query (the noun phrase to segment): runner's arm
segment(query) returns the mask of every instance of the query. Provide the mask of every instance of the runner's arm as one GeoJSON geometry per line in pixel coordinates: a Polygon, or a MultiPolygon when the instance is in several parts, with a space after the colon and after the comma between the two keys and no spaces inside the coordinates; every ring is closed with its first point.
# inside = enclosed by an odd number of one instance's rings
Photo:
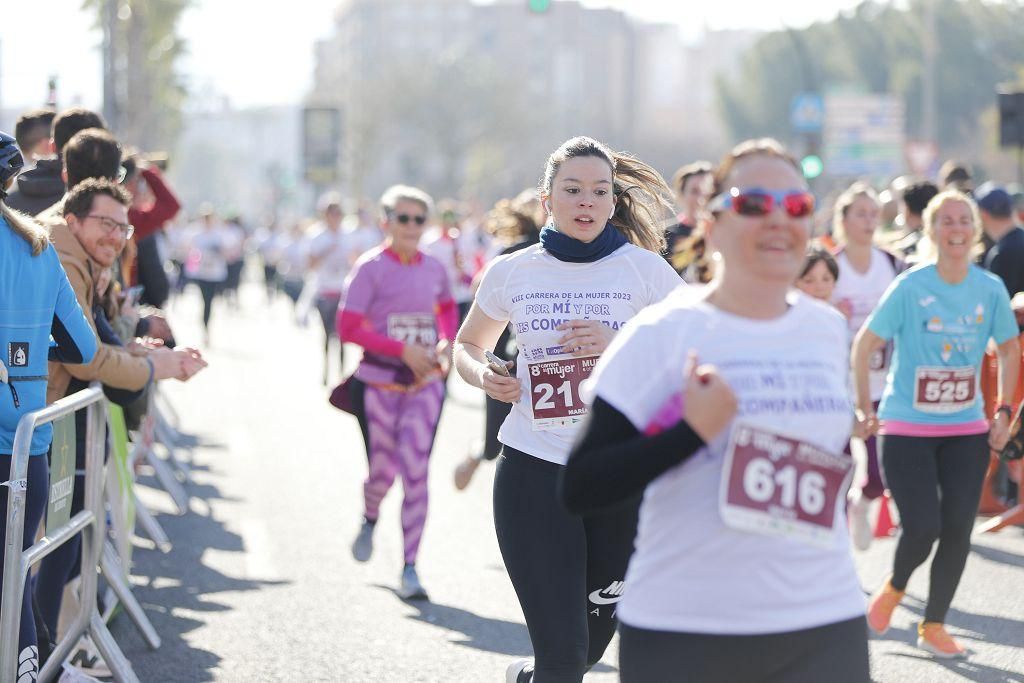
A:
{"type": "Polygon", "coordinates": [[[609,507],[642,493],[648,484],[669,469],[683,462],[704,446],[704,442],[686,421],[681,419],[674,425],[654,435],[641,434],[627,417],[601,398],[597,396],[561,476],[560,493],[563,502],[572,513],[583,514],[609,507]]]}
{"type": "Polygon", "coordinates": [[[873,332],[865,324],[858,333],[854,341],[851,356],[851,362],[854,375],[856,398],[856,408],[865,415],[869,415],[873,410],[871,401],[869,376],[870,360],[872,354],[886,344],[885,340],[873,332]]]}
{"type": "Polygon", "coordinates": [[[493,319],[481,310],[478,303],[474,301],[467,317],[455,337],[454,354],[455,366],[461,377],[468,383],[478,388],[483,388],[483,375],[488,369],[488,364],[483,351],[493,349],[508,322],[493,319]]]}

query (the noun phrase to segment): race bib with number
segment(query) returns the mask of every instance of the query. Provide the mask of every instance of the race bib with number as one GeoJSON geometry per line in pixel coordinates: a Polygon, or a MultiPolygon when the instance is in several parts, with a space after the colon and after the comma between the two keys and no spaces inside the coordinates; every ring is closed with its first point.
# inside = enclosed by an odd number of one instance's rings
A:
{"type": "Polygon", "coordinates": [[[587,409],[580,397],[580,384],[592,374],[598,356],[564,359],[529,364],[528,370],[533,416],[532,426],[535,431],[540,431],[570,426],[581,422],[587,409]]]}
{"type": "Polygon", "coordinates": [[[914,408],[925,413],[944,414],[954,413],[969,408],[975,403],[977,376],[975,368],[969,366],[952,368],[932,367],[918,367],[915,374],[915,387],[914,408]]]}
{"type": "Polygon", "coordinates": [[[429,314],[393,314],[388,316],[388,337],[406,344],[414,344],[433,347],[437,342],[436,324],[434,316],[429,314]]]}
{"type": "Polygon", "coordinates": [[[719,509],[724,523],[731,528],[755,534],[781,536],[824,547],[831,546],[853,468],[852,458],[833,454],[812,445],[760,428],[737,423],[733,428],[725,457],[720,488],[719,509]]]}

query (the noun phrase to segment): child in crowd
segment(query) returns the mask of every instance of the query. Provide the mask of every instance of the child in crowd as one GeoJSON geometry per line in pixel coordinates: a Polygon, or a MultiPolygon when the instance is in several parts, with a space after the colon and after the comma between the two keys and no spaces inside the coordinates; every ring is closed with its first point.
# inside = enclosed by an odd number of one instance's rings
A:
{"type": "Polygon", "coordinates": [[[826,302],[830,301],[839,274],[837,262],[829,252],[821,247],[811,246],[807,252],[807,259],[803,268],[795,283],[795,287],[809,296],[826,302]]]}

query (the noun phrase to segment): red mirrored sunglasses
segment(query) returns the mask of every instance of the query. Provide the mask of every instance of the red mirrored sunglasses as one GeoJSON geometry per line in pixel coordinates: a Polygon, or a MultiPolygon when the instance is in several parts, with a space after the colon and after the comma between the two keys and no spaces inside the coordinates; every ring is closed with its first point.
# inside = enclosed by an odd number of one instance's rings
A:
{"type": "Polygon", "coordinates": [[[769,214],[777,204],[792,218],[803,218],[811,215],[815,207],[815,199],[813,194],[805,190],[796,190],[774,191],[757,188],[742,189],[734,187],[712,199],[707,206],[712,213],[723,211],[728,208],[743,216],[763,216],[769,214]]]}

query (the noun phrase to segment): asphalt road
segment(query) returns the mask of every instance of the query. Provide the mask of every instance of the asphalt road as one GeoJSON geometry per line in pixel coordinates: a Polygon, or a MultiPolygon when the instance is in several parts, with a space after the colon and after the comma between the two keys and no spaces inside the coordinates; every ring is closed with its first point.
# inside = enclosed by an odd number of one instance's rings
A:
{"type": "MultiPolygon", "coordinates": [[[[166,392],[180,413],[184,429],[201,437],[201,446],[195,449],[191,509],[184,517],[173,516],[165,493],[147,488],[143,493],[175,544],[167,555],[140,544],[135,550],[134,589],[163,640],[161,649],[150,652],[125,616],[111,628],[142,681],[387,681],[501,681],[508,662],[530,654],[530,642],[493,536],[490,497],[493,467],[482,466],[468,491],[456,492],[451,472],[482,431],[482,398],[464,384],[452,381],[432,459],[430,479],[431,508],[418,565],[431,602],[406,604],[395,593],[402,562],[398,485],[384,502],[374,557],[366,564],[355,563],[348,549],[360,520],[365,457],[355,420],[329,407],[322,384],[319,322],[299,328],[284,298],[268,305],[260,288],[248,285],[238,311],[217,302],[211,346],[204,350],[211,367],[187,384],[167,383],[166,392]]],[[[967,663],[938,663],[921,653],[913,643],[927,588],[926,572],[917,573],[887,635],[871,642],[872,670],[876,682],[1024,681],[1024,531],[1017,528],[977,539],[949,619],[950,629],[976,652],[967,663]]],[[[884,539],[856,558],[866,593],[873,589],[889,569],[895,541],[884,539]]],[[[198,292],[190,291],[172,306],[172,322],[185,343],[198,341],[198,292]]],[[[585,678],[595,683],[617,680],[615,640],[599,666],[585,678]]]]}

